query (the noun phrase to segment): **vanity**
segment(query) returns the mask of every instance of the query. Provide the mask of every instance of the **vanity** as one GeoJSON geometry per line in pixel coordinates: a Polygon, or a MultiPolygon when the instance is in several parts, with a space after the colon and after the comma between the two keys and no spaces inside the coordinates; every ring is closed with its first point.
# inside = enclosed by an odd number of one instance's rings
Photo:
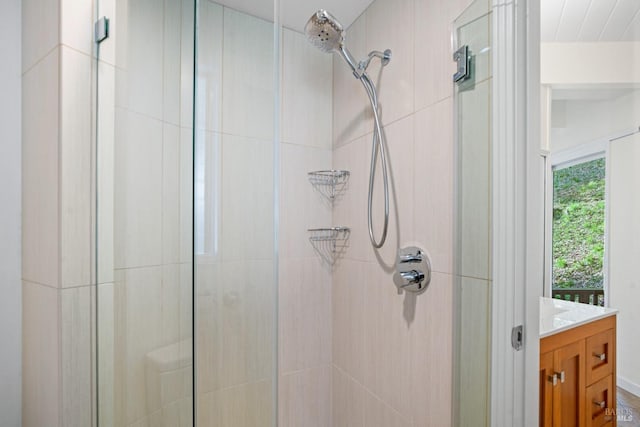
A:
{"type": "Polygon", "coordinates": [[[549,298],[540,297],[540,425],[545,427],[558,426],[594,427],[599,426],[616,426],[615,407],[616,403],[616,316],[618,310],[549,298]]]}

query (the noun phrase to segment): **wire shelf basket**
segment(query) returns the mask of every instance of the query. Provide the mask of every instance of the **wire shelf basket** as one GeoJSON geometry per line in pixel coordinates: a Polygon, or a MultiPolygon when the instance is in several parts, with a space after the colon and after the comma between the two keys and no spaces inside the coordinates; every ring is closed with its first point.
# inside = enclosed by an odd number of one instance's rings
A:
{"type": "Polygon", "coordinates": [[[327,264],[333,265],[338,257],[345,251],[350,233],[350,227],[331,227],[329,228],[321,228],[307,229],[310,234],[309,239],[314,248],[327,264]]]}
{"type": "Polygon", "coordinates": [[[317,190],[329,199],[333,201],[337,195],[343,191],[351,173],[345,170],[320,170],[318,171],[313,171],[308,173],[308,179],[317,190]]]}
{"type": "Polygon", "coordinates": [[[321,228],[307,229],[310,234],[309,240],[313,241],[337,241],[346,240],[350,233],[350,228],[346,227],[331,227],[329,228],[321,228]]]}

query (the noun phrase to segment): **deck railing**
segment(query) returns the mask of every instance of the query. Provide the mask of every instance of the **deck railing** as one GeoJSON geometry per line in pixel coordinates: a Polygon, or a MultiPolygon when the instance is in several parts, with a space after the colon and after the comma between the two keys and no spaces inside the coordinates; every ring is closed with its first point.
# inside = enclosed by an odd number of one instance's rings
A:
{"type": "Polygon", "coordinates": [[[594,305],[604,306],[604,289],[584,288],[554,288],[552,291],[552,297],[569,301],[594,305]]]}

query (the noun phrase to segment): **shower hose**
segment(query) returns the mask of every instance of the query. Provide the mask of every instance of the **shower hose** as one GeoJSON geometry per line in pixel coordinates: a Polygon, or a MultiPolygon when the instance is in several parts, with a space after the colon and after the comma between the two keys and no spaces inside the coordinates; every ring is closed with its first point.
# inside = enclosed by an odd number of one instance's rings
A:
{"type": "Polygon", "coordinates": [[[362,83],[368,95],[371,105],[374,117],[374,124],[369,182],[368,201],[368,229],[370,240],[375,249],[380,248],[384,245],[387,235],[389,216],[389,196],[386,149],[383,139],[383,135],[379,117],[377,95],[374,83],[371,80],[367,73],[363,73],[359,79],[362,83]],[[380,152],[380,156],[382,169],[384,198],[384,220],[382,232],[379,240],[376,240],[373,229],[373,217],[372,210],[374,185],[377,161],[378,149],[380,152]]]}

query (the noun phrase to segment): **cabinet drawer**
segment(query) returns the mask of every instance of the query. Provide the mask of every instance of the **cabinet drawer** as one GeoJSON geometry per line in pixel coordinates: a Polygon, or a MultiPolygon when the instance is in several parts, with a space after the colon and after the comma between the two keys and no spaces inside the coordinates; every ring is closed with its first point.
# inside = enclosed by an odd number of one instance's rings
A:
{"type": "Polygon", "coordinates": [[[587,338],[586,343],[586,384],[589,385],[613,373],[612,367],[615,358],[614,349],[614,339],[613,328],[587,338]]]}
{"type": "Polygon", "coordinates": [[[612,375],[610,375],[587,387],[585,396],[586,420],[585,427],[595,427],[614,426],[615,408],[615,391],[613,387],[612,375]]]}

